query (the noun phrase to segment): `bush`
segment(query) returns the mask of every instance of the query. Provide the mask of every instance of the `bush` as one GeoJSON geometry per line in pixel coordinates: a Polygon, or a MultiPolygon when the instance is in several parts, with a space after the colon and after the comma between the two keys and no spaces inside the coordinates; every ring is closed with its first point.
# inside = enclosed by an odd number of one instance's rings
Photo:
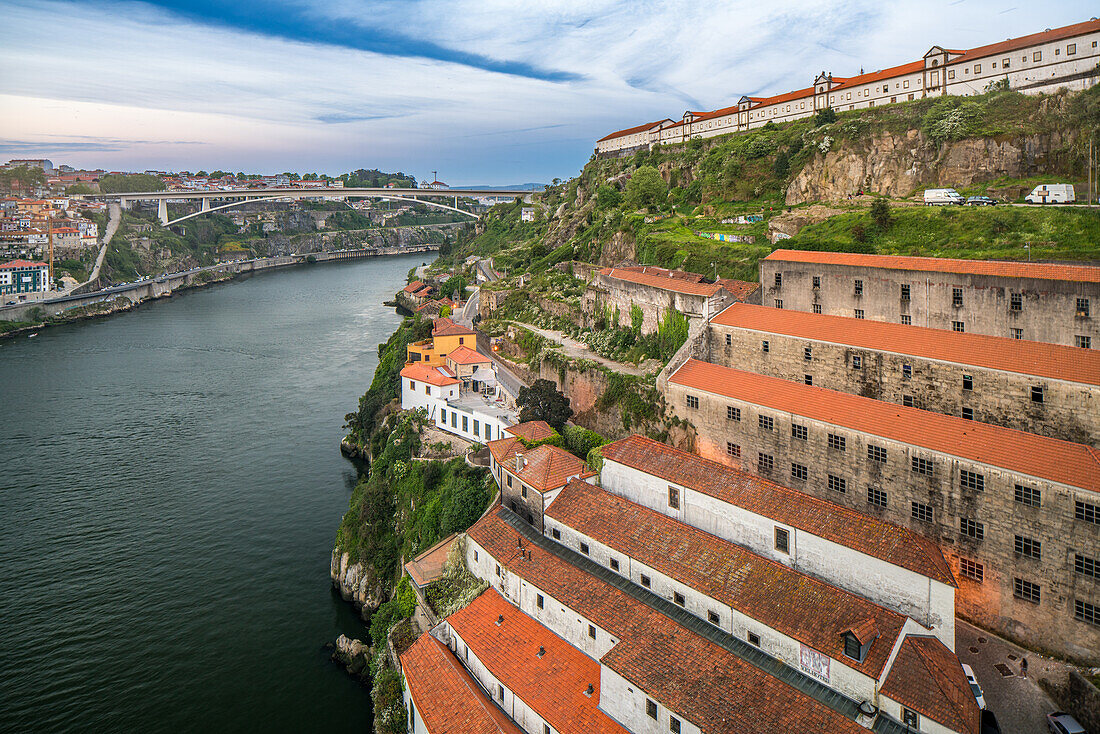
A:
{"type": "Polygon", "coordinates": [[[629,206],[636,209],[657,207],[667,199],[667,187],[656,168],[649,166],[641,166],[633,175],[627,185],[626,192],[626,200],[629,206]]]}
{"type": "Polygon", "coordinates": [[[884,197],[880,196],[873,201],[870,211],[871,217],[879,227],[884,231],[888,230],[892,222],[892,214],[887,200],[884,197]]]}
{"type": "Polygon", "coordinates": [[[596,196],[597,206],[602,209],[611,209],[619,207],[623,198],[621,192],[614,188],[608,185],[602,185],[597,189],[596,196]]]}
{"type": "Polygon", "coordinates": [[[414,613],[416,606],[416,598],[407,577],[403,577],[389,600],[381,605],[371,616],[370,633],[373,644],[378,647],[384,646],[388,632],[400,620],[410,618],[414,613]]]}
{"type": "Polygon", "coordinates": [[[586,459],[592,450],[608,443],[607,439],[595,432],[576,425],[566,425],[562,430],[562,436],[567,450],[582,459],[586,459]]]}
{"type": "Polygon", "coordinates": [[[982,105],[973,101],[961,101],[956,97],[945,97],[931,107],[923,119],[921,127],[931,139],[938,143],[971,137],[977,134],[981,124],[983,113],[982,105]]]}
{"type": "Polygon", "coordinates": [[[814,127],[819,127],[823,125],[832,123],[837,120],[837,114],[835,110],[829,106],[816,112],[813,119],[814,127]]]}

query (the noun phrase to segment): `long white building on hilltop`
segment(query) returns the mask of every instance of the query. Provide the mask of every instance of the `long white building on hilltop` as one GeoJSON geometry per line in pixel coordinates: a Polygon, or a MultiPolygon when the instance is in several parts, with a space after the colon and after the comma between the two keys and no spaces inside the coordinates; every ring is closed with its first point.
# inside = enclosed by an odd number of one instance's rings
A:
{"type": "Polygon", "coordinates": [[[811,115],[827,107],[842,111],[908,101],[926,97],[953,95],[965,96],[983,93],[990,84],[1007,80],[1009,87],[1020,92],[1038,94],[1060,89],[1083,90],[1100,81],[1100,20],[1094,18],[1088,21],[966,50],[933,46],[920,60],[852,77],[840,77],[821,71],[809,87],[768,97],[742,96],[735,105],[709,112],[686,111],[678,122],[668,118],[613,132],[596,142],[597,154],[613,155],[661,144],[677,144],[691,138],[703,138],[756,128],[771,122],[781,123],[811,115]]]}

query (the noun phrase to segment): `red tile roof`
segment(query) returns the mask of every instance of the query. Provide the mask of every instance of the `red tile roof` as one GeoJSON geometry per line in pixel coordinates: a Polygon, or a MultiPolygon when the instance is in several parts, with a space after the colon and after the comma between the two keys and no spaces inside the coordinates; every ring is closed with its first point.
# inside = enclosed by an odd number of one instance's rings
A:
{"type": "Polygon", "coordinates": [[[905,528],[830,502],[641,436],[635,435],[600,448],[603,458],[631,467],[774,520],[952,586],[956,585],[949,564],[935,543],[905,528]]]}
{"type": "Polygon", "coordinates": [[[768,106],[780,104],[790,101],[811,97],[814,93],[816,87],[809,87],[763,98],[752,98],[757,102],[759,106],[768,106]]]}
{"type": "MultiPolygon", "coordinates": [[[[876,82],[887,79],[919,72],[924,68],[924,59],[916,61],[843,79],[839,85],[833,87],[829,92],[849,89],[859,85],[876,82]]],[[[835,76],[834,82],[839,80],[835,76]]]]}
{"type": "Polygon", "coordinates": [[[492,440],[486,443],[486,446],[498,464],[502,463],[507,459],[514,458],[515,453],[525,451],[526,447],[519,438],[511,436],[507,436],[500,439],[492,440]]]}
{"type": "Polygon", "coordinates": [[[442,317],[435,320],[433,324],[432,336],[467,335],[476,335],[476,332],[464,326],[457,324],[449,318],[442,317]]]}
{"type": "Polygon", "coordinates": [[[413,293],[426,286],[423,282],[417,280],[410,283],[404,287],[403,292],[409,293],[413,293]]]}
{"type": "Polygon", "coordinates": [[[905,616],[684,523],[583,482],[571,481],[547,509],[545,515],[724,604],[857,670],[878,679],[905,624],[905,616]],[[883,638],[872,645],[863,663],[844,657],[844,631],[864,627],[869,623],[883,638]]]}
{"type": "Polygon", "coordinates": [[[400,656],[401,668],[418,715],[423,719],[423,725],[433,734],[525,734],[485,694],[478,684],[447,648],[429,633],[425,633],[407,650],[400,656]]]}
{"type": "Polygon", "coordinates": [[[562,448],[548,444],[544,444],[532,449],[517,449],[509,456],[498,461],[503,467],[536,491],[547,492],[562,487],[573,477],[592,477],[596,473],[590,470],[585,462],[562,448]]]}
{"type": "Polygon", "coordinates": [[[761,288],[759,283],[721,278],[716,282],[736,298],[743,301],[761,288]]]}
{"type": "Polygon", "coordinates": [[[744,401],[949,455],[1095,492],[1100,492],[1100,451],[1091,447],[993,425],[884,402],[864,397],[747,372],[691,359],[670,377],[670,383],[744,401]]]}
{"type": "Polygon", "coordinates": [[[443,569],[456,536],[455,534],[451,534],[406,563],[404,567],[416,585],[421,588],[442,578],[443,569]]]}
{"type": "Polygon", "coordinates": [[[622,137],[649,130],[659,125],[664,122],[673,122],[667,118],[666,119],[640,125],[611,133],[598,140],[597,143],[615,138],[622,137]]]}
{"type": "Polygon", "coordinates": [[[433,367],[421,362],[405,364],[400,373],[403,378],[415,380],[437,386],[446,386],[460,383],[447,367],[433,367]]]}
{"type": "Polygon", "coordinates": [[[549,553],[525,544],[530,552],[520,555],[516,549],[523,537],[498,516],[499,509],[478,521],[467,534],[508,570],[598,625],[620,641],[599,661],[670,708],[674,714],[714,734],[762,734],[766,732],[866,732],[862,727],[717,645],[683,627],[634,598],[549,553]]]}
{"type": "Polygon", "coordinates": [[[780,249],[771,253],[765,260],[774,261],[847,266],[923,272],[939,272],[1013,278],[1028,278],[1096,283],[1100,283],[1100,267],[1023,262],[976,260],[849,253],[787,250],[780,249]]]}
{"type": "Polygon", "coordinates": [[[956,655],[934,637],[910,635],[906,637],[893,662],[887,678],[881,689],[880,693],[954,731],[975,734],[979,731],[981,712],[956,655]]]}
{"type": "Polygon", "coordinates": [[[536,421],[528,421],[520,423],[505,429],[507,433],[529,442],[536,442],[557,435],[557,431],[546,422],[542,420],[536,421]]]}
{"type": "Polygon", "coordinates": [[[946,63],[951,64],[961,63],[988,56],[1001,54],[1027,47],[1059,40],[1066,39],[1100,30],[1100,20],[1092,20],[1083,22],[982,46],[963,51],[961,56],[946,63]]]}
{"type": "Polygon", "coordinates": [[[482,355],[464,345],[460,345],[447,355],[447,359],[454,362],[455,364],[466,365],[491,363],[492,360],[488,357],[482,355]]]}
{"type": "Polygon", "coordinates": [[[6,269],[27,268],[36,267],[34,268],[48,267],[47,263],[41,262],[35,262],[18,259],[1,264],[0,265],[0,269],[6,269]]]}
{"type": "Polygon", "coordinates": [[[494,588],[489,588],[465,608],[446,619],[471,652],[504,687],[511,691],[556,731],[562,734],[628,734],[626,730],[600,709],[600,664],[508,602],[494,588]],[[593,690],[591,695],[585,694],[590,685],[593,690]]]}
{"type": "Polygon", "coordinates": [[[999,337],[805,312],[738,303],[722,311],[711,322],[716,325],[892,353],[1091,385],[1100,385],[1100,351],[999,337]]]}
{"type": "Polygon", "coordinates": [[[601,275],[615,279],[683,294],[709,297],[717,292],[722,286],[710,283],[694,282],[687,279],[670,275],[670,271],[658,268],[646,269],[641,272],[633,269],[617,268],[605,268],[600,271],[601,275]]]}

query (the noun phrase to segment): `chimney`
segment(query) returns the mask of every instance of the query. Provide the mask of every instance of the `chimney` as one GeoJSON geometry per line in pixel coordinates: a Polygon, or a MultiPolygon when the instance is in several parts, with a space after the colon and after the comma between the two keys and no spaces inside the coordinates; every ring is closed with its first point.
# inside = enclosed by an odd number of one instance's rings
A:
{"type": "Polygon", "coordinates": [[[537,655],[537,657],[541,659],[545,654],[546,652],[544,646],[540,646],[537,655]]]}
{"type": "Polygon", "coordinates": [[[594,688],[593,684],[589,684],[586,689],[585,694],[586,696],[591,697],[594,693],[594,688]]]}
{"type": "Polygon", "coordinates": [[[499,615],[496,623],[497,625],[498,626],[503,625],[502,624],[504,620],[504,616],[503,615],[499,615]]]}

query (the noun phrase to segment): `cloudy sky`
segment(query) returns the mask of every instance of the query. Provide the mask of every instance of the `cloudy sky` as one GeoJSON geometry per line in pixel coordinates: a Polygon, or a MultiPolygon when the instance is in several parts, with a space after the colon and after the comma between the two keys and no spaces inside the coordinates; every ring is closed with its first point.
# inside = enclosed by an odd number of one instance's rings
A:
{"type": "Polygon", "coordinates": [[[745,94],[772,94],[808,85],[821,69],[843,76],[914,60],[931,46],[970,47],[1085,20],[1097,13],[1094,3],[948,0],[903,3],[878,0],[645,0],[244,0],[80,1],[0,0],[0,157],[49,157],[56,163],[121,170],[165,169],[323,172],[335,174],[361,167],[408,171],[423,180],[434,170],[450,185],[542,182],[572,176],[590,156],[596,139],[611,131],[661,117],[679,117],[685,109],[715,109],[745,94]]]}

